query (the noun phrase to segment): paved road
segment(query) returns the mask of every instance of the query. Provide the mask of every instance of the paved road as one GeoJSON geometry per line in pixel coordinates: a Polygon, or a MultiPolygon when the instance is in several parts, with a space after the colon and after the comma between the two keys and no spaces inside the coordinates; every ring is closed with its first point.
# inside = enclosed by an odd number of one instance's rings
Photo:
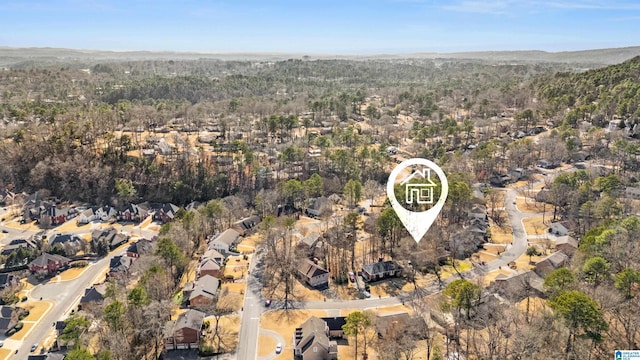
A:
{"type": "MultiPolygon", "coordinates": [[[[434,283],[421,289],[420,295],[423,296],[441,291],[444,286],[460,278],[473,278],[505,266],[525,253],[528,245],[528,238],[522,220],[527,217],[535,216],[539,214],[522,213],[514,203],[523,188],[507,189],[504,200],[504,207],[508,215],[510,224],[513,230],[514,241],[500,257],[482,266],[477,266],[470,270],[452,276],[444,280],[442,284],[434,283]]],[[[239,340],[238,360],[257,360],[257,339],[259,331],[259,317],[267,309],[262,306],[261,286],[252,269],[252,274],[250,278],[245,299],[239,340]]],[[[397,297],[374,298],[359,300],[345,300],[309,301],[297,304],[297,308],[312,309],[336,310],[354,308],[365,309],[369,308],[393,306],[412,301],[412,294],[404,294],[397,297]]],[[[554,172],[549,172],[546,178],[533,185],[537,186],[547,181],[552,181],[554,177],[563,172],[570,172],[578,169],[571,168],[554,172]]],[[[252,268],[256,263],[255,259],[251,262],[252,268]]],[[[270,355],[263,359],[271,359],[270,355]]]]}
{"type": "MultiPolygon", "coordinates": [[[[90,265],[84,270],[80,276],[74,279],[65,281],[52,281],[37,285],[30,291],[29,295],[31,299],[40,299],[52,301],[54,305],[31,329],[18,348],[19,352],[11,359],[27,359],[32,344],[41,344],[47,337],[53,329],[52,324],[56,321],[63,320],[70,314],[71,310],[76,308],[83,294],[85,289],[93,285],[108,268],[111,258],[122,253],[122,249],[111,253],[107,256],[90,265]]],[[[151,230],[135,228],[127,230],[131,231],[130,235],[139,236],[150,238],[158,234],[151,230]]],[[[64,232],[79,235],[87,232],[86,228],[64,232]]],[[[57,231],[57,230],[53,229],[47,232],[48,237],[57,231]]],[[[12,346],[12,350],[17,349],[12,346]]]]}
{"type": "Polygon", "coordinates": [[[250,263],[249,273],[243,308],[241,312],[242,319],[238,344],[238,359],[247,360],[255,360],[257,356],[258,337],[260,324],[259,323],[260,316],[265,309],[263,299],[261,293],[262,286],[259,280],[256,276],[256,264],[260,262],[261,256],[261,252],[255,252],[250,263]]]}

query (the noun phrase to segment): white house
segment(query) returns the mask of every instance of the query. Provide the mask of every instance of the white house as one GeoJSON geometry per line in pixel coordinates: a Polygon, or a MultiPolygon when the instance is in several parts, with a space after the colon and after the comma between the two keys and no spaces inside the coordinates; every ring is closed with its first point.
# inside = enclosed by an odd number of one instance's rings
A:
{"type": "Polygon", "coordinates": [[[230,252],[230,249],[234,248],[238,241],[240,237],[240,233],[233,229],[228,229],[216,236],[215,235],[210,238],[208,245],[208,249],[214,249],[218,251],[223,254],[230,252]]]}

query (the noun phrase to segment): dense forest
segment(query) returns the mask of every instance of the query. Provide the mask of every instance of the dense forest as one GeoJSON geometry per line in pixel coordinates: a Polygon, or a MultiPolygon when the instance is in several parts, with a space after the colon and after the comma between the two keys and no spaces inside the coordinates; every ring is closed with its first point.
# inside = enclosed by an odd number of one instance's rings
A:
{"type": "MultiPolygon", "coordinates": [[[[448,175],[450,191],[445,209],[426,243],[411,242],[392,210],[383,202],[372,231],[372,245],[362,257],[372,259],[388,257],[411,261],[419,272],[435,274],[440,282],[440,260],[470,257],[452,245],[476,201],[472,196],[474,185],[491,183],[515,169],[535,170],[541,159],[554,166],[576,166],[575,171],[562,173],[545,182],[540,201],[552,219],[569,223],[581,243],[568,266],[550,273],[544,280],[544,297],[553,311],[528,312],[532,288],[523,282],[519,297],[527,299],[526,315],[515,304],[488,305],[480,301],[482,289],[476,284],[453,281],[442,293],[455,320],[457,350],[462,353],[460,338],[466,336],[464,353],[488,359],[563,358],[583,359],[608,357],[614,348],[638,348],[638,287],[640,283],[638,205],[624,194],[627,188],[638,187],[638,152],[640,84],[640,56],[617,65],[582,71],[567,63],[499,63],[482,60],[436,59],[224,61],[207,59],[118,61],[93,64],[89,67],[23,64],[0,70],[0,187],[16,192],[43,192],[68,202],[122,206],[137,201],[170,202],[182,206],[197,201],[206,204],[194,213],[182,212],[175,222],[161,228],[162,248],[141,269],[142,279],[136,291],[145,293],[142,300],[132,297],[126,306],[113,295],[113,335],[105,334],[101,344],[116,351],[143,354],[162,334],[126,336],[132,325],[120,323],[127,310],[138,325],[159,328],[143,305],[166,307],[173,285],[206,236],[242,214],[258,213],[268,219],[261,229],[271,255],[265,261],[288,287],[294,267],[277,237],[294,227],[292,218],[276,222],[271,216],[279,205],[294,212],[307,207],[311,198],[340,194],[346,207],[353,210],[360,199],[378,197],[392,165],[405,157],[427,157],[442,165],[448,175]],[[129,339],[129,348],[116,350],[129,339]],[[164,270],[149,263],[165,263],[164,270]]],[[[329,269],[344,279],[357,257],[352,234],[359,232],[358,214],[351,212],[325,235],[333,248],[326,256],[329,269]]],[[[492,222],[501,226],[508,222],[497,203],[496,188],[487,187],[482,195],[492,204],[487,211],[492,222]]]]}

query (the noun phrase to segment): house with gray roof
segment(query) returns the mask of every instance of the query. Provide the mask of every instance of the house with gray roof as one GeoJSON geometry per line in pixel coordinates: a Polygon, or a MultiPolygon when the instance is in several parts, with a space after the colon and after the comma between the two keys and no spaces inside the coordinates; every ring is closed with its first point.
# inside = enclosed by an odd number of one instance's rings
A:
{"type": "Polygon", "coordinates": [[[314,288],[328,288],[329,271],[321,267],[308,259],[304,259],[298,263],[298,274],[303,281],[308,285],[314,288]]]}
{"type": "Polygon", "coordinates": [[[169,350],[180,349],[198,349],[201,332],[204,321],[205,315],[204,313],[194,309],[190,309],[179,315],[177,319],[168,321],[165,326],[165,333],[164,337],[165,343],[165,349],[169,350]]]}
{"type": "Polygon", "coordinates": [[[362,276],[365,281],[374,281],[381,280],[386,278],[399,276],[403,273],[403,268],[399,264],[392,260],[382,261],[370,264],[363,265],[362,270],[362,276]]]}
{"type": "Polygon", "coordinates": [[[239,241],[240,237],[240,233],[233,229],[228,229],[218,235],[211,236],[208,243],[208,249],[214,249],[218,251],[223,254],[227,254],[233,249],[235,249],[235,247],[239,241]]]}
{"type": "Polygon", "coordinates": [[[294,335],[294,360],[336,360],[338,355],[337,346],[337,342],[329,339],[329,329],[326,322],[320,318],[313,316],[306,321],[298,328],[296,328],[294,335]]]}

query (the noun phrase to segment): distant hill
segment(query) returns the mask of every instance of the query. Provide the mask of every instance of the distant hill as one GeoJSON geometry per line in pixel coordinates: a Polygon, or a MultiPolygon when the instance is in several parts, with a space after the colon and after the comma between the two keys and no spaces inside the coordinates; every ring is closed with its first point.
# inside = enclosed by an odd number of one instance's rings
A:
{"type": "Polygon", "coordinates": [[[602,126],[607,121],[615,116],[628,119],[634,123],[640,122],[640,55],[619,64],[577,73],[558,73],[536,79],[535,84],[537,96],[551,106],[556,113],[562,114],[566,124],[574,127],[579,120],[591,120],[598,125],[602,126]],[[568,113],[565,109],[571,109],[568,113]]]}
{"type": "Polygon", "coordinates": [[[377,59],[405,59],[409,58],[444,59],[463,59],[502,62],[545,62],[583,64],[592,65],[588,67],[616,64],[640,55],[640,46],[634,47],[616,48],[561,52],[529,51],[496,51],[445,53],[380,54],[376,55],[320,54],[285,53],[209,53],[187,52],[153,51],[123,51],[84,50],[57,48],[17,48],[0,46],[0,66],[9,66],[13,64],[29,62],[38,63],[61,63],[68,62],[91,63],[99,61],[174,60],[212,59],[227,60],[270,61],[285,60],[291,58],[326,59],[349,59],[354,60],[377,59]]]}

